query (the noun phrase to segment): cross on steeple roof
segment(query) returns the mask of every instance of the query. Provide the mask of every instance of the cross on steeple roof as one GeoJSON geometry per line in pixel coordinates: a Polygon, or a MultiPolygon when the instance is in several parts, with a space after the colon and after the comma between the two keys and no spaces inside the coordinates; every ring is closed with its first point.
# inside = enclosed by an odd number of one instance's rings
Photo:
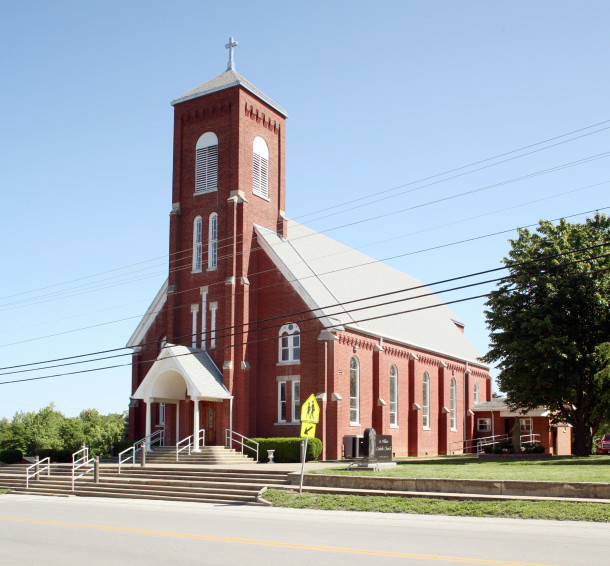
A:
{"type": "Polygon", "coordinates": [[[236,40],[232,37],[230,37],[229,42],[229,43],[225,45],[225,48],[229,49],[229,59],[227,67],[227,71],[230,70],[235,70],[234,61],[233,50],[238,44],[236,40]]]}

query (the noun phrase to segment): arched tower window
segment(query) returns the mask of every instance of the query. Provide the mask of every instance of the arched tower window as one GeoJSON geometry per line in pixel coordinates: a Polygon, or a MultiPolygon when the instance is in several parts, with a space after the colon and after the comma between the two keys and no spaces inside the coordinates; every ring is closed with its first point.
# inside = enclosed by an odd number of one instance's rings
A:
{"type": "Polygon", "coordinates": [[[350,424],[359,424],[359,360],[355,356],[350,359],[350,424]]]}
{"type": "Polygon", "coordinates": [[[266,142],[260,137],[255,137],[253,144],[253,194],[268,199],[269,197],[269,151],[266,142]]]}
{"type": "Polygon", "coordinates": [[[423,405],[422,411],[423,417],[423,421],[422,423],[424,428],[429,428],[430,424],[430,381],[429,374],[426,372],[423,377],[423,395],[422,399],[423,405]]]}
{"type": "Polygon", "coordinates": [[[202,219],[199,215],[194,219],[193,230],[193,259],[192,272],[200,272],[202,269],[202,219]]]}
{"type": "Polygon", "coordinates": [[[196,146],[196,160],[195,193],[217,191],[218,163],[218,137],[212,132],[205,132],[198,140],[196,146]]]}
{"type": "Polygon", "coordinates": [[[208,248],[208,269],[217,269],[218,253],[218,216],[216,213],[212,213],[209,218],[208,248]]]}
{"type": "Polygon", "coordinates": [[[398,385],[397,380],[397,369],[395,365],[392,365],[390,369],[390,426],[397,426],[397,389],[398,385]]]}
{"type": "Polygon", "coordinates": [[[477,384],[474,385],[474,389],[473,400],[474,404],[478,404],[479,402],[479,385],[477,384]]]}
{"type": "Polygon", "coordinates": [[[456,425],[457,422],[456,417],[456,381],[452,378],[450,385],[450,426],[451,430],[456,430],[457,426],[456,425]]]}
{"type": "Polygon", "coordinates": [[[293,323],[289,323],[282,326],[279,333],[278,356],[278,362],[296,362],[300,361],[300,331],[298,326],[293,323]]]}

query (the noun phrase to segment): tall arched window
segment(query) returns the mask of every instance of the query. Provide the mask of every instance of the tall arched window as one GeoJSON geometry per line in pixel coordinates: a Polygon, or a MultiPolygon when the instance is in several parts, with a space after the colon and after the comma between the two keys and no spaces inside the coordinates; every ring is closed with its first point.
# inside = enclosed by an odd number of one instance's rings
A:
{"type": "Polygon", "coordinates": [[[456,381],[452,378],[450,385],[450,427],[452,430],[456,430],[456,387],[456,381]]]}
{"type": "Polygon", "coordinates": [[[474,404],[478,404],[479,402],[479,385],[477,384],[474,385],[474,389],[473,400],[474,404]]]}
{"type": "Polygon", "coordinates": [[[195,193],[217,191],[218,161],[218,137],[212,132],[205,132],[198,140],[196,146],[196,160],[195,193]]]}
{"type": "Polygon", "coordinates": [[[197,216],[194,221],[193,228],[193,259],[192,272],[200,272],[202,269],[202,218],[199,216],[197,216]]]}
{"type": "Polygon", "coordinates": [[[397,426],[397,386],[398,388],[397,379],[397,370],[396,366],[392,365],[390,369],[390,426],[397,426]]]}
{"type": "Polygon", "coordinates": [[[423,428],[429,428],[430,424],[430,381],[429,374],[426,372],[423,377],[423,402],[423,408],[422,412],[423,414],[423,428]]]}
{"type": "Polygon", "coordinates": [[[300,361],[300,331],[298,326],[293,323],[289,323],[282,326],[279,333],[278,356],[278,362],[296,362],[300,361]]]}
{"type": "Polygon", "coordinates": [[[217,254],[218,250],[218,216],[216,213],[212,213],[209,218],[208,248],[208,269],[213,269],[217,268],[217,262],[218,258],[217,254]]]}
{"type": "Polygon", "coordinates": [[[253,193],[267,199],[269,198],[269,152],[266,142],[260,137],[255,137],[253,144],[253,193]]]}
{"type": "Polygon", "coordinates": [[[359,424],[359,361],[355,356],[350,359],[350,424],[359,424]]]}

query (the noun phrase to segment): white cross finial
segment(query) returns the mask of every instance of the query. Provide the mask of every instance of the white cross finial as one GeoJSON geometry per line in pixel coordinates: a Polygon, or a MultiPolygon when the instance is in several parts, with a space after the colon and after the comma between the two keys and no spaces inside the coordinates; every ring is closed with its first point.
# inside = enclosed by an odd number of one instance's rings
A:
{"type": "Polygon", "coordinates": [[[230,37],[229,42],[229,43],[225,45],[225,48],[229,49],[229,59],[227,67],[227,70],[233,70],[235,69],[234,65],[233,48],[237,46],[238,44],[236,40],[232,37],[230,37]]]}

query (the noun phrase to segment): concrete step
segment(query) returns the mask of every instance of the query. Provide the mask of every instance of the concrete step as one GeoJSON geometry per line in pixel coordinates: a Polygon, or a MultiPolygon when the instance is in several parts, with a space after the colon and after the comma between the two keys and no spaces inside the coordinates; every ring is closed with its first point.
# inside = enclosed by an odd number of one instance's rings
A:
{"type": "Polygon", "coordinates": [[[263,487],[272,486],[282,487],[290,483],[286,472],[267,470],[237,470],[229,468],[213,469],[194,469],[188,466],[181,466],[169,468],[157,467],[123,467],[120,475],[117,465],[100,465],[100,482],[95,484],[91,473],[76,480],[75,491],[72,493],[72,466],[64,464],[52,464],[50,476],[43,475],[37,480],[30,479],[30,489],[25,489],[26,466],[18,465],[0,467],[0,487],[10,489],[12,493],[66,496],[70,495],[83,496],[118,497],[141,499],[161,499],[177,501],[201,501],[223,504],[256,504],[258,494],[263,487]]]}

